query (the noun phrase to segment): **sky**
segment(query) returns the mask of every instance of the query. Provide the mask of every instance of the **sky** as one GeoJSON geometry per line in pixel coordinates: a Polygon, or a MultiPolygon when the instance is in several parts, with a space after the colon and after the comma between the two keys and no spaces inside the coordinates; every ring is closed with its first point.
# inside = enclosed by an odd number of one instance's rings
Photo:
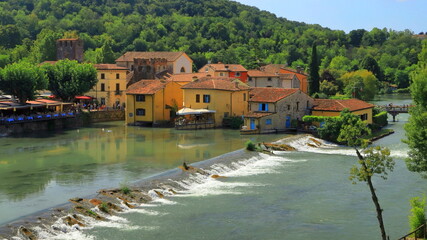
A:
{"type": "Polygon", "coordinates": [[[373,27],[381,28],[386,28],[400,31],[407,29],[411,30],[416,34],[427,31],[427,0],[234,0],[240,3],[256,7],[262,10],[265,10],[275,14],[279,17],[283,17],[289,20],[313,24],[317,24],[335,30],[343,30],[348,33],[352,30],[359,29],[364,29],[370,31],[373,27]]]}

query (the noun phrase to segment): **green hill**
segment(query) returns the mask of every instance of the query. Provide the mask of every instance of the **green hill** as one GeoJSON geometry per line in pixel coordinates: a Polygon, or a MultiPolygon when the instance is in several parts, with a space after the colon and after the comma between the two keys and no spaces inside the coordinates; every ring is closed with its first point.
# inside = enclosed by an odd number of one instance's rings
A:
{"type": "Polygon", "coordinates": [[[196,67],[200,67],[208,61],[231,63],[240,63],[249,68],[255,68],[261,63],[286,63],[290,65],[307,67],[312,45],[316,41],[321,63],[321,71],[332,68],[332,75],[339,76],[340,72],[360,68],[365,56],[371,55],[378,63],[384,74],[384,80],[396,83],[403,88],[409,83],[408,76],[411,66],[417,62],[417,56],[421,48],[420,40],[413,38],[411,31],[397,32],[385,29],[375,29],[371,31],[355,30],[347,34],[343,31],[333,30],[319,26],[296,22],[277,17],[271,13],[228,0],[48,0],[8,0],[0,2],[0,67],[8,63],[26,59],[36,63],[48,60],[55,60],[54,40],[64,36],[77,35],[85,41],[85,59],[91,62],[110,62],[126,51],[184,51],[195,60],[196,67]],[[333,59],[337,56],[343,56],[338,59],[333,59]]]}

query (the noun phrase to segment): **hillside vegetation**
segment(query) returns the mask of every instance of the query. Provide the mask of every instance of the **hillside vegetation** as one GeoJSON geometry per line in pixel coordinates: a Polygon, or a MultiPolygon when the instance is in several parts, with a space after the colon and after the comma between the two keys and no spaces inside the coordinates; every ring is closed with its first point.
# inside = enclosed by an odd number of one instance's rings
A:
{"type": "MultiPolygon", "coordinates": [[[[0,67],[24,59],[37,63],[47,60],[55,60],[55,40],[62,37],[78,36],[85,41],[85,60],[92,63],[105,62],[114,62],[115,58],[127,51],[185,51],[195,62],[195,67],[200,67],[208,61],[243,64],[246,68],[255,68],[264,63],[287,63],[291,66],[307,67],[311,53],[311,46],[316,42],[320,65],[321,77],[329,83],[322,88],[334,92],[335,80],[348,72],[364,68],[370,70],[376,64],[378,72],[373,74],[380,80],[396,84],[403,88],[409,85],[409,73],[417,62],[417,56],[421,49],[421,41],[413,37],[410,31],[399,32],[385,29],[355,30],[347,34],[343,31],[326,29],[318,25],[310,25],[276,17],[274,14],[227,0],[43,0],[7,0],[0,2],[0,67]]],[[[289,9],[289,11],[299,11],[304,14],[303,9],[289,9]]]]}

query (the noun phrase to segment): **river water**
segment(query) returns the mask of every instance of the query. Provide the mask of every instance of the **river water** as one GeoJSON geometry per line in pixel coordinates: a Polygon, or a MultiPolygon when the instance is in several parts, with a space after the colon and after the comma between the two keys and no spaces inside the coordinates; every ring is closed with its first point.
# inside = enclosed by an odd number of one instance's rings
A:
{"type": "MultiPolygon", "coordinates": [[[[264,154],[248,155],[241,151],[233,155],[230,163],[214,163],[208,172],[228,177],[219,180],[199,175],[177,182],[181,187],[179,194],[157,199],[151,203],[110,218],[110,222],[92,222],[92,226],[83,231],[70,230],[65,234],[40,233],[43,238],[52,239],[329,239],[380,239],[375,210],[367,185],[362,183],[354,185],[348,180],[349,170],[357,161],[353,150],[325,142],[320,149],[307,146],[308,137],[303,137],[290,143],[300,151],[273,156],[264,154]]],[[[242,137],[238,132],[229,130],[177,131],[170,129],[148,129],[122,126],[119,122],[44,136],[4,138],[0,140],[0,225],[19,217],[60,204],[72,197],[90,195],[102,188],[118,186],[122,183],[129,183],[174,168],[185,160],[192,163],[208,159],[242,148],[244,142],[250,138],[255,141],[271,141],[281,139],[285,135],[269,135],[242,137]]],[[[376,144],[389,147],[396,162],[395,169],[386,181],[374,177],[374,184],[383,209],[386,229],[392,240],[408,233],[409,198],[420,196],[427,191],[426,181],[417,174],[408,171],[403,160],[406,156],[407,146],[400,141],[404,136],[403,126],[407,120],[407,114],[400,114],[396,123],[390,123],[389,127],[395,129],[395,134],[380,140],[376,144]]],[[[397,104],[410,104],[409,96],[391,95],[374,102],[383,106],[391,102],[397,104]]]]}

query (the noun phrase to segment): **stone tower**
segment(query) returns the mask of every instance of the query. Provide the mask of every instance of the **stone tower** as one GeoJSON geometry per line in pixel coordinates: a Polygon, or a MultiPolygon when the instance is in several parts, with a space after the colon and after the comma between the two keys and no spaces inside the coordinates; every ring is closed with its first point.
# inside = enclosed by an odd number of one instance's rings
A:
{"type": "Polygon", "coordinates": [[[132,83],[134,83],[144,79],[158,79],[159,77],[158,75],[163,72],[170,72],[167,59],[163,58],[152,58],[148,59],[140,58],[134,58],[134,63],[133,76],[132,83]]]}
{"type": "Polygon", "coordinates": [[[57,46],[57,60],[67,59],[72,60],[76,60],[79,62],[83,62],[83,40],[76,38],[72,38],[68,39],[59,39],[56,44],[57,46]]]}

